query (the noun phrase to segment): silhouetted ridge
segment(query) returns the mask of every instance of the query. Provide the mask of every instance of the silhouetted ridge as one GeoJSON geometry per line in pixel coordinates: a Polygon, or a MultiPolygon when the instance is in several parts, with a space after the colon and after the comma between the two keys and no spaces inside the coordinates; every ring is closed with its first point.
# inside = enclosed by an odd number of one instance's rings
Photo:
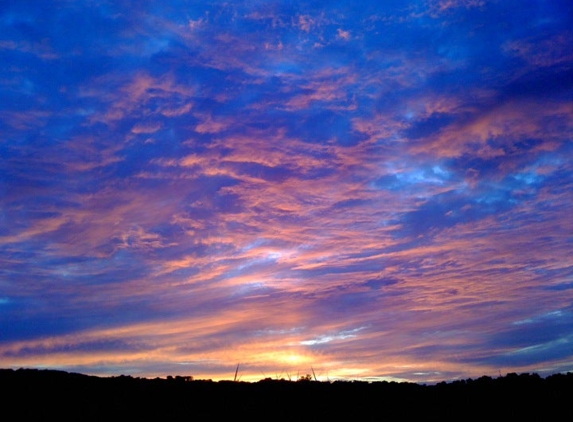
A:
{"type": "Polygon", "coordinates": [[[412,383],[347,381],[323,382],[307,381],[301,382],[267,379],[254,383],[226,381],[194,380],[190,377],[174,377],[150,379],[121,376],[104,378],[60,371],[25,369],[0,369],[0,386],[3,392],[4,414],[14,414],[17,420],[54,418],[70,420],[106,420],[122,418],[136,419],[185,420],[245,416],[252,420],[315,420],[349,418],[353,420],[402,420],[406,418],[420,418],[424,420],[458,420],[468,418],[525,418],[529,420],[573,420],[573,408],[570,404],[573,391],[573,373],[559,374],[543,378],[535,374],[511,374],[497,378],[483,377],[438,384],[430,386],[412,383]]]}

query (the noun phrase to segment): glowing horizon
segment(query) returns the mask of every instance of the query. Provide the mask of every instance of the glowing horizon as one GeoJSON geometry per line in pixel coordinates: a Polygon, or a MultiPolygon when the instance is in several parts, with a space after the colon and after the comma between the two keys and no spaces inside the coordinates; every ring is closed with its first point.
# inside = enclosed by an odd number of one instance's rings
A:
{"type": "Polygon", "coordinates": [[[1,106],[0,122],[0,368],[47,367],[95,375],[190,376],[203,379],[232,379],[238,363],[242,381],[316,373],[319,379],[381,379],[427,382],[517,372],[554,373],[573,370],[573,48],[573,7],[566,1],[427,0],[349,3],[312,1],[213,1],[49,2],[32,6],[10,0],[0,7],[1,106]]]}

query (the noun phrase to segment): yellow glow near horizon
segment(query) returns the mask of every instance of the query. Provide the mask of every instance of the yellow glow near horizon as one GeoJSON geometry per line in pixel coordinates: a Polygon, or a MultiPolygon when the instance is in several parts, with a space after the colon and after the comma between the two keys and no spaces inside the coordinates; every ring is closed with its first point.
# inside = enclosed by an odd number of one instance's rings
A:
{"type": "Polygon", "coordinates": [[[291,355],[287,355],[284,359],[287,363],[294,365],[300,364],[310,361],[307,357],[296,354],[289,354],[291,355]]]}

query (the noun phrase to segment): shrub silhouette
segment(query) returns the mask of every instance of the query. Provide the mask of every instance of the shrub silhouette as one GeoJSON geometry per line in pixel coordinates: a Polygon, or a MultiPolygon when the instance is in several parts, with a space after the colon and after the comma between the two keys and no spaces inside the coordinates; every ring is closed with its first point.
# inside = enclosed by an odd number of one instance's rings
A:
{"type": "Polygon", "coordinates": [[[0,369],[0,384],[4,414],[13,414],[16,420],[47,419],[94,421],[125,418],[131,420],[142,419],[177,420],[235,418],[239,415],[249,415],[249,419],[280,420],[304,419],[399,420],[418,418],[426,420],[458,420],[471,414],[474,419],[497,418],[536,420],[573,420],[573,408],[569,404],[573,393],[573,373],[559,374],[543,378],[536,374],[510,374],[495,379],[490,377],[444,382],[429,386],[412,383],[348,381],[314,382],[309,374],[299,378],[296,382],[266,378],[258,382],[195,380],[189,376],[180,376],[150,379],[121,376],[102,378],[59,371],[22,369],[18,370],[0,369]]]}

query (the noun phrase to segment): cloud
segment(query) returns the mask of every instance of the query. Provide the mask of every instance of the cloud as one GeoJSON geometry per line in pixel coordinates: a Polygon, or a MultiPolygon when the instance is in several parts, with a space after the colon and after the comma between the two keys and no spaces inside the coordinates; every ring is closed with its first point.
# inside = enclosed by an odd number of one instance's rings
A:
{"type": "Polygon", "coordinates": [[[521,39],[508,41],[504,47],[507,53],[520,58],[532,68],[547,67],[570,63],[573,58],[566,46],[570,44],[573,34],[566,32],[557,34],[549,38],[531,39],[521,39]]]}
{"type": "Polygon", "coordinates": [[[0,56],[7,65],[0,79],[1,115],[0,168],[0,281],[3,287],[0,362],[4,367],[49,366],[91,373],[129,373],[153,377],[188,370],[195,378],[229,378],[240,361],[245,380],[314,369],[319,377],[428,381],[499,373],[501,369],[530,370],[568,367],[570,285],[571,121],[569,30],[560,4],[523,10],[518,22],[503,10],[516,4],[466,0],[425,2],[407,6],[390,3],[340,6],[233,3],[188,8],[185,2],[128,10],[123,2],[108,8],[79,5],[26,11],[12,4],[0,37],[0,56]],[[39,17],[42,10],[50,23],[78,17],[66,36],[59,25],[46,26],[39,17]]]}
{"type": "Polygon", "coordinates": [[[441,13],[446,11],[450,9],[463,8],[467,8],[465,9],[480,7],[484,6],[488,2],[485,0],[439,0],[435,1],[430,1],[430,8],[435,12],[441,13]]]}
{"type": "Polygon", "coordinates": [[[350,31],[341,29],[339,28],[337,31],[337,36],[338,38],[346,41],[350,40],[351,36],[350,31]]]}
{"type": "Polygon", "coordinates": [[[161,123],[156,123],[148,122],[146,123],[138,123],[131,129],[132,133],[137,134],[147,134],[154,133],[161,129],[162,125],[161,123]]]}
{"type": "Polygon", "coordinates": [[[227,124],[223,122],[219,121],[213,121],[212,117],[208,116],[207,118],[203,119],[203,121],[196,126],[195,129],[198,132],[203,134],[206,133],[217,133],[223,131],[228,127],[228,122],[227,124]]]}

